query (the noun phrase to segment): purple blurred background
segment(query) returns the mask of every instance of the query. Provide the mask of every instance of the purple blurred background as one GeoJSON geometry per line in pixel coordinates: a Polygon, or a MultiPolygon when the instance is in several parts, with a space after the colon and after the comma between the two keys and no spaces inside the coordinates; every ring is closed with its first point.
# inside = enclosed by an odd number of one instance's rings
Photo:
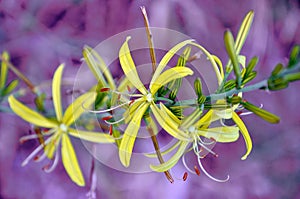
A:
{"type": "MultiPolygon", "coordinates": [[[[64,77],[74,77],[80,65],[82,47],[86,44],[93,46],[113,35],[131,28],[143,27],[143,19],[139,7],[143,5],[147,8],[151,26],[174,29],[190,36],[221,58],[225,62],[225,49],[223,43],[223,31],[229,27],[235,34],[245,14],[252,8],[255,12],[254,23],[242,52],[249,58],[255,55],[260,57],[258,68],[260,74],[256,79],[262,79],[268,75],[276,63],[281,62],[286,63],[288,54],[293,44],[300,44],[300,2],[295,0],[251,0],[247,1],[229,0],[225,1],[217,0],[206,1],[194,0],[159,0],[153,1],[140,0],[134,1],[126,0],[51,0],[42,1],[38,0],[1,0],[0,5],[0,51],[7,50],[11,55],[11,61],[36,84],[50,79],[59,63],[66,62],[64,77]]],[[[97,198],[113,199],[118,198],[170,198],[174,199],[185,198],[247,199],[300,198],[300,110],[298,106],[300,99],[300,82],[292,84],[287,90],[271,93],[260,92],[246,94],[248,100],[258,104],[263,103],[265,109],[281,116],[281,124],[271,125],[252,115],[244,118],[254,142],[252,154],[244,161],[239,160],[245,149],[242,137],[235,143],[227,145],[218,145],[214,150],[223,152],[219,159],[209,159],[205,162],[208,169],[218,176],[230,174],[231,178],[227,183],[216,183],[203,176],[189,175],[187,182],[177,181],[173,184],[168,183],[163,174],[154,173],[140,174],[131,174],[119,172],[100,164],[96,165],[98,178],[97,187],[97,198]]],[[[31,198],[84,198],[90,187],[80,188],[70,181],[61,163],[52,174],[45,174],[40,167],[44,165],[32,163],[22,168],[20,163],[34,148],[36,142],[30,142],[20,146],[18,139],[30,129],[29,125],[15,116],[0,113],[0,198],[10,199],[31,198]]],[[[87,183],[91,162],[91,158],[79,141],[74,140],[87,183]]],[[[182,178],[183,168],[179,168],[176,175],[182,178]]]]}

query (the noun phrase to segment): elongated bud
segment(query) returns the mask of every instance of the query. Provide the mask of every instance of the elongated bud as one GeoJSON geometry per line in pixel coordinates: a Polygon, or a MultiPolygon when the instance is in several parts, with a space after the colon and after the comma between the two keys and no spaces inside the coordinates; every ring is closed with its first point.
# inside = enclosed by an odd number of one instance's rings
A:
{"type": "Polygon", "coordinates": [[[245,76],[248,76],[253,70],[257,64],[258,62],[258,56],[257,58],[256,56],[252,58],[248,64],[246,68],[246,71],[245,76]]]}
{"type": "Polygon", "coordinates": [[[4,89],[2,93],[3,96],[5,96],[12,92],[12,91],[18,86],[19,82],[18,80],[14,80],[10,82],[4,89]]]}
{"type": "Polygon", "coordinates": [[[200,78],[196,78],[194,82],[194,84],[195,92],[198,97],[198,98],[202,96],[202,84],[200,78]]]}
{"type": "Polygon", "coordinates": [[[250,72],[247,76],[245,75],[242,82],[243,85],[249,82],[255,78],[257,74],[257,72],[255,71],[251,71],[253,72],[250,72]]]}
{"type": "Polygon", "coordinates": [[[39,95],[35,98],[34,102],[35,100],[35,104],[38,110],[42,112],[46,111],[45,110],[44,103],[46,98],[46,94],[44,93],[43,93],[39,95]]]}
{"type": "Polygon", "coordinates": [[[274,91],[283,89],[288,87],[288,81],[282,78],[277,78],[273,79],[272,77],[268,79],[268,89],[274,91]]]}
{"type": "Polygon", "coordinates": [[[284,79],[288,81],[288,82],[292,82],[295,81],[300,80],[300,72],[296,73],[285,75],[284,79]]]}
{"type": "Polygon", "coordinates": [[[237,95],[234,95],[233,97],[227,100],[229,103],[233,104],[237,104],[241,102],[242,98],[237,95]]]}
{"type": "Polygon", "coordinates": [[[9,60],[9,55],[5,50],[2,54],[1,70],[0,83],[0,88],[3,88],[5,85],[7,80],[7,76],[8,68],[7,63],[9,60]]]}
{"type": "Polygon", "coordinates": [[[255,105],[252,104],[248,102],[244,101],[243,100],[242,104],[244,107],[246,109],[252,112],[266,121],[270,123],[279,123],[280,119],[279,117],[265,110],[255,106],[255,105]]]}
{"type": "Polygon", "coordinates": [[[272,76],[276,76],[283,71],[284,67],[283,64],[280,63],[276,65],[272,72],[272,76]]]}
{"type": "Polygon", "coordinates": [[[299,63],[300,56],[299,58],[300,54],[299,56],[300,52],[300,46],[298,45],[296,46],[294,46],[290,54],[290,60],[289,58],[288,68],[292,68],[298,61],[299,63]]]}
{"type": "Polygon", "coordinates": [[[229,56],[232,63],[233,69],[235,74],[238,87],[240,87],[241,83],[241,74],[238,59],[234,46],[234,39],[232,34],[228,29],[224,34],[224,41],[226,49],[227,52],[229,56]]]}

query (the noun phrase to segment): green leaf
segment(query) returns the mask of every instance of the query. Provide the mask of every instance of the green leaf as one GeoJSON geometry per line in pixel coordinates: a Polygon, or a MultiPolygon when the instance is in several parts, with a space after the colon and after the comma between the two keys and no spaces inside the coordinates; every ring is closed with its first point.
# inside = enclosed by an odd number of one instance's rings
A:
{"type": "Polygon", "coordinates": [[[284,68],[283,64],[280,63],[276,65],[272,72],[271,76],[275,76],[274,77],[281,73],[284,69],[284,68]]]}
{"type": "Polygon", "coordinates": [[[257,64],[258,62],[258,57],[253,57],[248,64],[246,68],[246,72],[244,76],[248,76],[253,70],[257,64]]]}
{"type": "Polygon", "coordinates": [[[3,89],[2,96],[5,96],[9,94],[18,86],[19,82],[18,80],[14,80],[12,81],[3,89]]]}

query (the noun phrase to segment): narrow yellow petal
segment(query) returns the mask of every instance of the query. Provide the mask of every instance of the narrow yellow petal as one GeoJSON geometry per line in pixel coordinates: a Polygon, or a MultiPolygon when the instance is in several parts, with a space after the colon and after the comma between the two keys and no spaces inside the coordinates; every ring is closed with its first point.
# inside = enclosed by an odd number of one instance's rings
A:
{"type": "Polygon", "coordinates": [[[158,165],[150,165],[150,168],[154,171],[159,172],[163,172],[168,170],[175,166],[179,159],[181,158],[185,151],[187,146],[188,146],[189,142],[184,142],[182,141],[176,153],[167,161],[162,164],[158,165]]]}
{"type": "Polygon", "coordinates": [[[73,129],[74,128],[69,128],[68,131],[69,134],[74,137],[85,140],[86,141],[98,143],[114,143],[115,141],[115,139],[111,136],[107,134],[98,132],[93,132],[81,130],[73,129]]]}
{"type": "Polygon", "coordinates": [[[153,96],[157,91],[160,88],[173,80],[184,77],[188,75],[192,75],[193,73],[194,72],[190,69],[186,67],[174,67],[167,70],[157,77],[156,81],[152,82],[152,83],[150,86],[150,91],[153,96]]]}
{"type": "Polygon", "coordinates": [[[95,101],[96,93],[94,92],[88,92],[84,94],[75,99],[73,103],[68,106],[63,117],[62,122],[63,123],[67,126],[69,126],[75,122],[86,110],[81,106],[83,105],[87,108],[91,106],[94,102],[95,101]]]}
{"type": "MultiPolygon", "coordinates": [[[[170,147],[165,150],[161,151],[161,155],[165,155],[168,154],[178,147],[182,141],[176,141],[175,144],[171,145],[170,147]]],[[[147,157],[152,158],[157,158],[157,153],[155,152],[153,153],[149,153],[143,154],[147,157]]]]}
{"type": "Polygon", "coordinates": [[[219,86],[222,83],[223,79],[221,73],[217,64],[212,54],[209,52],[202,46],[198,44],[193,42],[193,43],[190,44],[193,45],[200,49],[207,57],[211,63],[214,70],[215,71],[219,86]]]}
{"type": "Polygon", "coordinates": [[[59,122],[61,121],[63,116],[61,100],[61,85],[62,73],[64,68],[64,64],[61,64],[57,69],[55,72],[53,79],[52,85],[52,89],[53,101],[54,106],[57,119],[59,122]]]}
{"type": "Polygon", "coordinates": [[[125,122],[125,123],[129,123],[129,122],[135,114],[138,109],[145,101],[143,98],[138,98],[140,99],[135,100],[128,108],[125,112],[124,114],[125,122]]]}
{"type": "Polygon", "coordinates": [[[151,130],[155,136],[156,135],[158,134],[158,130],[157,126],[155,122],[150,114],[147,114],[144,118],[145,122],[146,120],[147,126],[148,131],[151,130]]]}
{"type": "Polygon", "coordinates": [[[233,142],[237,140],[239,136],[239,128],[237,127],[213,127],[215,128],[211,128],[204,130],[197,130],[197,134],[200,136],[203,136],[209,139],[212,138],[218,142],[225,143],[229,142],[233,142]]]}
{"type": "Polygon", "coordinates": [[[102,75],[103,73],[108,83],[110,88],[114,91],[116,87],[112,76],[109,69],[100,55],[93,49],[88,46],[85,46],[83,51],[83,55],[90,69],[93,73],[95,77],[96,77],[98,81],[102,81],[105,82],[105,80],[104,80],[102,75]]]}
{"type": "Polygon", "coordinates": [[[78,162],[75,152],[69,137],[64,132],[62,135],[62,149],[61,147],[62,161],[64,166],[69,176],[72,180],[74,182],[79,186],[85,186],[85,182],[79,165],[78,162]]]}
{"type": "Polygon", "coordinates": [[[247,128],[244,123],[240,118],[237,113],[233,112],[233,116],[232,118],[233,120],[239,128],[241,132],[242,136],[243,135],[246,145],[247,150],[246,152],[241,159],[244,160],[245,160],[250,153],[252,149],[252,141],[249,133],[247,129],[247,128]]]}
{"type": "Polygon", "coordinates": [[[151,104],[150,107],[157,121],[164,130],[172,136],[180,140],[189,140],[189,138],[187,134],[179,129],[179,124],[169,116],[169,112],[165,111],[168,108],[162,108],[165,106],[161,103],[162,110],[159,109],[156,104],[151,104]]]}
{"type": "Polygon", "coordinates": [[[211,109],[206,113],[205,113],[195,125],[196,128],[203,129],[207,129],[210,125],[213,122],[219,119],[220,118],[216,118],[216,117],[213,110],[211,109]]]}
{"type": "Polygon", "coordinates": [[[119,150],[119,157],[122,164],[126,167],[127,167],[130,165],[130,161],[135,140],[140,127],[141,120],[145,112],[149,106],[149,104],[145,103],[139,107],[139,108],[135,113],[135,114],[130,122],[127,127],[124,133],[119,150]]]}
{"type": "Polygon", "coordinates": [[[219,70],[222,78],[224,78],[224,74],[223,65],[221,61],[216,55],[212,55],[213,58],[219,67],[219,70]]]}
{"type": "Polygon", "coordinates": [[[186,40],[176,45],[167,52],[161,60],[153,75],[152,79],[150,83],[151,86],[156,80],[161,73],[167,65],[168,63],[171,59],[180,49],[194,41],[194,40],[189,39],[191,40],[186,40]]]}
{"type": "Polygon", "coordinates": [[[17,100],[17,98],[16,100],[12,94],[11,96],[9,96],[8,100],[10,107],[15,113],[17,115],[23,119],[24,120],[37,126],[48,128],[54,128],[58,125],[56,121],[53,121],[46,118],[42,115],[32,110],[17,100]]]}
{"type": "Polygon", "coordinates": [[[138,74],[136,68],[135,64],[132,58],[128,44],[130,37],[127,37],[126,40],[120,49],[119,54],[120,63],[124,73],[130,82],[143,94],[147,94],[147,91],[140,79],[138,74]]]}

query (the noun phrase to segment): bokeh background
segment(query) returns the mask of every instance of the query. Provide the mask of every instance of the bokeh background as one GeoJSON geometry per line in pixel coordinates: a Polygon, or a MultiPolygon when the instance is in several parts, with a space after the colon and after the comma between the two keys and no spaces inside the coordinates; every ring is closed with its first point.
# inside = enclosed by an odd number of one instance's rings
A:
{"type": "MultiPolygon", "coordinates": [[[[227,27],[236,33],[243,17],[250,9],[255,11],[253,27],[242,51],[248,58],[256,55],[261,58],[258,67],[259,75],[257,79],[266,78],[277,62],[286,63],[288,54],[293,44],[300,44],[300,1],[292,0],[250,0],[246,1],[230,0],[225,1],[217,0],[206,1],[196,0],[134,0],[44,0],[0,0],[0,51],[7,50],[11,55],[11,61],[36,84],[50,80],[56,67],[63,62],[67,64],[64,77],[73,79],[80,65],[81,53],[84,43],[94,47],[100,42],[122,31],[143,26],[143,19],[139,7],[143,5],[147,8],[151,26],[173,29],[188,35],[226,61],[226,55],[223,43],[223,32],[227,27]]],[[[274,199],[278,198],[295,199],[300,198],[300,121],[299,96],[300,82],[292,84],[286,90],[272,93],[260,92],[246,94],[248,100],[258,104],[262,103],[266,109],[280,116],[282,121],[277,125],[271,125],[252,115],[245,117],[244,120],[253,138],[254,146],[252,153],[247,160],[241,162],[240,158],[245,149],[242,137],[236,143],[216,146],[215,150],[223,152],[219,159],[208,158],[206,165],[209,171],[219,176],[229,173],[231,177],[230,181],[225,183],[216,183],[203,176],[190,175],[185,183],[177,179],[173,185],[165,179],[164,175],[155,173],[133,174],[116,171],[99,163],[96,164],[97,176],[97,198],[113,199],[140,198],[149,199],[153,198],[192,199],[197,198],[236,199],[274,199]]],[[[52,174],[45,174],[40,167],[44,165],[32,163],[22,168],[20,163],[36,146],[37,142],[30,142],[23,145],[19,145],[19,138],[28,132],[30,125],[10,114],[0,113],[0,198],[9,199],[41,198],[45,199],[56,198],[86,198],[86,194],[89,190],[89,184],[82,189],[70,181],[61,163],[52,174]]],[[[85,177],[88,182],[91,158],[80,141],[74,140],[85,177]]],[[[180,165],[176,176],[182,177],[183,169],[180,165]]]]}

